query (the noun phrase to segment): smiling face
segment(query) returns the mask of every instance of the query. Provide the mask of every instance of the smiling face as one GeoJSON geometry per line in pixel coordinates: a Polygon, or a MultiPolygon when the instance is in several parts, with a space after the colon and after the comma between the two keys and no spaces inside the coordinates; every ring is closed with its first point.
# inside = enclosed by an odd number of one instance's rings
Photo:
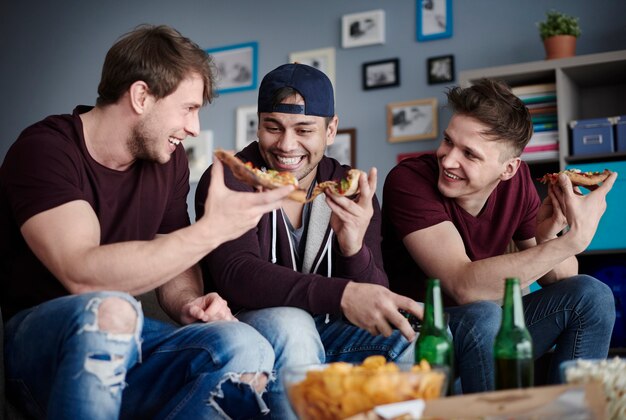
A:
{"type": "Polygon", "coordinates": [[[199,111],[203,102],[204,81],[198,74],[192,74],[181,82],[177,89],[171,94],[159,100],[155,100],[151,95],[147,98],[146,110],[141,120],[133,129],[128,142],[128,149],[134,158],[163,163],[168,162],[176,148],[187,136],[197,136],[199,132],[199,111]]]}
{"type": "MultiPolygon", "coordinates": [[[[317,166],[324,154],[326,146],[333,143],[337,128],[337,119],[336,115],[327,126],[325,118],[306,115],[274,112],[272,113],[260,113],[258,133],[260,151],[266,163],[273,169],[280,171],[288,171],[294,174],[299,181],[302,188],[307,189],[315,177],[317,166]]],[[[281,103],[305,105],[302,97],[296,94],[285,99],[281,103]]]]}
{"type": "Polygon", "coordinates": [[[439,167],[438,188],[443,195],[453,199],[470,214],[477,215],[483,207],[489,196],[500,181],[510,179],[516,172],[520,163],[520,159],[516,157],[510,157],[511,153],[503,142],[488,138],[483,134],[488,127],[474,118],[460,114],[455,114],[444,132],[444,137],[436,153],[439,167]]]}

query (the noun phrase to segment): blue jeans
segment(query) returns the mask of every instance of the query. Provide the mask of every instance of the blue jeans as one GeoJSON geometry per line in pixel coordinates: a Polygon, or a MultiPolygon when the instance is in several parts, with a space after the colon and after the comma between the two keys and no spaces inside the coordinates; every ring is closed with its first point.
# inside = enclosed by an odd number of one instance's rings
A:
{"type": "Polygon", "coordinates": [[[242,373],[270,374],[274,364],[273,351],[267,340],[245,323],[223,321],[204,324],[200,323],[179,327],[143,317],[139,303],[128,294],[117,292],[98,292],[58,298],[19,313],[8,321],[5,330],[5,356],[7,368],[7,388],[12,398],[35,418],[70,419],[166,419],[253,418],[268,410],[260,394],[247,383],[239,381],[242,373]],[[129,303],[137,314],[136,331],[130,334],[115,334],[99,330],[98,318],[100,303],[109,298],[119,298],[129,303]]]}
{"type": "MultiPolygon", "coordinates": [[[[615,305],[613,295],[609,287],[595,278],[585,275],[577,275],[543,288],[523,297],[525,320],[533,341],[535,360],[554,347],[554,352],[548,374],[548,383],[560,383],[559,366],[561,362],[578,358],[603,358],[607,357],[615,316],[615,305]]],[[[493,344],[500,325],[502,313],[501,307],[494,302],[483,301],[461,306],[445,308],[450,315],[450,326],[454,340],[456,363],[456,372],[460,376],[463,392],[468,393],[485,391],[494,389],[493,352],[493,344]]]]}
{"type": "Polygon", "coordinates": [[[312,316],[306,311],[291,307],[275,307],[257,310],[243,311],[237,314],[238,319],[252,326],[264,336],[273,346],[276,359],[275,368],[277,380],[268,386],[267,397],[271,418],[280,419],[293,419],[295,416],[288,403],[281,380],[282,367],[289,366],[325,363],[340,361],[357,363],[371,355],[384,355],[387,359],[402,363],[414,363],[414,342],[407,341],[397,330],[390,337],[374,336],[344,320],[342,316],[330,316],[327,323],[325,315],[312,316]]]}

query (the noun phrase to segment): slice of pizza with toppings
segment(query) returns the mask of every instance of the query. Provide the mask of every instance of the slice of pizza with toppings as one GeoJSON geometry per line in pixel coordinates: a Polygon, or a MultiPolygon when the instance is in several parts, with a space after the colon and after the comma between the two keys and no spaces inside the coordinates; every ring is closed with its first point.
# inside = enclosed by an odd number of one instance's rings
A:
{"type": "Polygon", "coordinates": [[[612,173],[610,170],[606,169],[600,172],[588,171],[583,171],[579,169],[569,169],[554,173],[548,173],[537,180],[545,184],[556,184],[558,181],[559,174],[564,174],[568,176],[571,181],[573,186],[581,186],[590,189],[595,189],[598,185],[606,180],[612,173]]]}
{"type": "Polygon", "coordinates": [[[235,178],[255,188],[275,189],[287,185],[293,185],[297,188],[290,193],[287,197],[295,201],[302,202],[306,202],[306,191],[298,188],[298,180],[291,172],[282,172],[270,169],[270,170],[255,168],[251,162],[244,162],[232,154],[220,149],[214,151],[215,156],[231,170],[235,178]]]}
{"type": "Polygon", "coordinates": [[[319,183],[314,189],[309,201],[313,200],[318,195],[328,190],[332,194],[339,196],[352,197],[359,193],[359,181],[360,175],[364,172],[357,169],[350,169],[345,177],[339,180],[332,180],[319,183]]]}

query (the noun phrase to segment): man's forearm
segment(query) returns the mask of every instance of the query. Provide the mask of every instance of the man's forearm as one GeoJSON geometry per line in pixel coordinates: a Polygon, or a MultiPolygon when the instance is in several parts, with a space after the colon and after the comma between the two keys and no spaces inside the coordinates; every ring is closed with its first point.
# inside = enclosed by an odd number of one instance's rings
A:
{"type": "Polygon", "coordinates": [[[504,278],[509,277],[519,277],[522,287],[527,287],[538,279],[545,277],[546,281],[556,281],[573,274],[577,271],[577,265],[571,245],[563,237],[517,252],[498,256],[472,262],[467,265],[457,280],[448,287],[452,295],[459,304],[463,304],[481,300],[492,300],[501,298],[504,291],[504,278]]]}
{"type": "Polygon", "coordinates": [[[164,311],[173,319],[182,324],[181,315],[183,306],[198,297],[203,295],[204,291],[200,267],[196,264],[175,278],[169,281],[157,288],[156,293],[160,304],[164,311]]]}
{"type": "Polygon", "coordinates": [[[150,241],[132,241],[95,247],[85,252],[74,267],[66,272],[61,281],[74,293],[104,289],[124,291],[135,295],[147,292],[178,276],[197,262],[205,255],[216,247],[217,241],[202,232],[201,227],[197,224],[179,230],[167,235],[162,235],[150,241]]]}

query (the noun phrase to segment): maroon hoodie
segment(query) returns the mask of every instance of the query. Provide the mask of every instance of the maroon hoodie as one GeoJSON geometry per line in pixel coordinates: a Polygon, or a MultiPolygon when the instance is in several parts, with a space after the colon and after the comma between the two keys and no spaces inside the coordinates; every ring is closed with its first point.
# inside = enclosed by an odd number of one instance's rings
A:
{"type": "MultiPolygon", "coordinates": [[[[374,213],[364,239],[363,247],[356,255],[349,257],[342,256],[327,219],[320,215],[324,212],[321,204],[323,197],[313,204],[308,224],[308,232],[306,236],[305,267],[309,265],[311,274],[303,267],[304,274],[295,270],[288,230],[280,210],[263,215],[257,226],[237,239],[225,243],[203,258],[202,265],[206,290],[215,290],[228,301],[233,310],[288,306],[298,307],[314,314],[330,313],[337,314],[341,312],[340,303],[343,291],[349,281],[378,284],[388,287],[388,280],[383,268],[381,249],[381,219],[379,202],[373,197],[374,213]]],[[[328,157],[323,157],[317,168],[316,183],[343,178],[350,168],[328,157]]],[[[196,215],[198,219],[204,214],[204,206],[210,181],[210,167],[202,177],[197,187],[195,201],[196,215]]],[[[254,142],[237,154],[242,160],[251,162],[256,167],[267,167],[259,151],[258,142],[254,142]]],[[[231,189],[241,191],[254,191],[250,187],[235,179],[229,169],[225,167],[225,183],[231,189]]]]}

